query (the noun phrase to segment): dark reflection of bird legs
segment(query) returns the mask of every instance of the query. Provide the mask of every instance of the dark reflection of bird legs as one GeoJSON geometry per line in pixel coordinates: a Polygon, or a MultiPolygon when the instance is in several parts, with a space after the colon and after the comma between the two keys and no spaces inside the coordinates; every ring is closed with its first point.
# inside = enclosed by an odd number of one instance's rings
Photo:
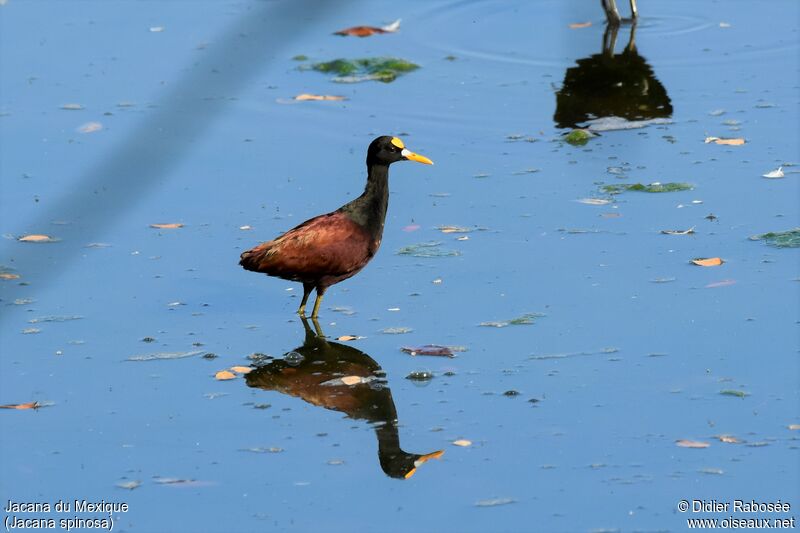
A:
{"type": "Polygon", "coordinates": [[[294,357],[273,360],[259,366],[246,376],[248,386],[298,397],[311,404],[344,413],[350,418],[365,420],[374,428],[378,443],[378,454],[381,467],[386,474],[395,478],[409,478],[420,465],[443,454],[441,450],[426,454],[414,454],[405,452],[400,446],[397,411],[380,365],[368,355],[355,348],[327,340],[318,321],[312,316],[313,330],[305,316],[301,316],[304,332],[303,345],[293,350],[294,357]]]}
{"type": "MultiPolygon", "coordinates": [[[[607,25],[604,32],[602,46],[604,55],[609,58],[613,58],[615,51],[617,38],[619,30],[619,26],[615,25],[607,25]]],[[[631,54],[636,52],[635,36],[637,25],[635,19],[630,26],[630,31],[628,43],[624,49],[631,54]]]]}
{"type": "Polygon", "coordinates": [[[628,21],[635,22],[638,18],[638,11],[636,3],[636,0],[630,0],[631,15],[631,19],[623,19],[620,15],[616,4],[616,0],[600,0],[607,17],[607,21],[609,25],[618,25],[624,21],[628,21]]]}
{"type": "Polygon", "coordinates": [[[619,26],[617,25],[610,24],[606,26],[603,36],[603,40],[602,47],[604,55],[609,58],[613,58],[614,55],[619,26]]]}

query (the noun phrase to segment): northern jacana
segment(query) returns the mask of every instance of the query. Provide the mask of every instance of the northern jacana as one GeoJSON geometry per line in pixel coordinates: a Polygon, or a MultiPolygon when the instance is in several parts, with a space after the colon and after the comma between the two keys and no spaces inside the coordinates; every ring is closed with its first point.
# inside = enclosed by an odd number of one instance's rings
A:
{"type": "Polygon", "coordinates": [[[414,153],[405,148],[403,141],[396,137],[382,136],[372,141],[367,150],[367,183],[362,195],[333,212],[312,218],[271,241],[265,242],[241,254],[240,265],[248,270],[303,283],[304,293],[297,313],[304,317],[306,303],[312,290],[316,290],[317,295],[311,317],[317,317],[323,295],[330,286],[355,275],[371,260],[380,246],[388,204],[388,171],[391,164],[398,161],[409,160],[427,164],[434,164],[429,158],[414,153]]]}

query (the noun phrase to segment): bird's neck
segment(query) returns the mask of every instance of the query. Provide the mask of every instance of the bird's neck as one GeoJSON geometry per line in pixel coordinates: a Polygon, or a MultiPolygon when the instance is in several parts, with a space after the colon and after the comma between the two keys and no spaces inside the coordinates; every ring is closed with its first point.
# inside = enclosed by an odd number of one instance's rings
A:
{"type": "Polygon", "coordinates": [[[375,240],[381,240],[388,204],[389,191],[388,186],[388,165],[368,164],[368,174],[367,183],[363,194],[343,208],[350,218],[367,229],[375,240]]]}

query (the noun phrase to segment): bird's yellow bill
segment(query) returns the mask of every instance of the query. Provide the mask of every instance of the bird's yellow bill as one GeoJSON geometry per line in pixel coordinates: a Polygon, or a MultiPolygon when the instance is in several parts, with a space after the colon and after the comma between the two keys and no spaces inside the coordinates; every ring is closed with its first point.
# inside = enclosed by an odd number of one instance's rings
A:
{"type": "Polygon", "coordinates": [[[401,155],[408,160],[419,162],[425,164],[433,165],[434,164],[430,159],[426,157],[412,152],[404,148],[401,152],[401,155]]]}
{"type": "Polygon", "coordinates": [[[418,459],[414,461],[414,467],[410,471],[405,474],[405,480],[413,476],[419,466],[431,459],[438,459],[444,454],[444,450],[439,450],[429,454],[421,455],[418,459]]]}

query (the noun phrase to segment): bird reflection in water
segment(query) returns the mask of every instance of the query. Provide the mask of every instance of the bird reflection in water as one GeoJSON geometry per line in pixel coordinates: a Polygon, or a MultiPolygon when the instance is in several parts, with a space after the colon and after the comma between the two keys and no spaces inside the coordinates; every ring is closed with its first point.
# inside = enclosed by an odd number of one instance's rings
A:
{"type": "Polygon", "coordinates": [[[349,418],[366,420],[374,426],[378,442],[378,456],[383,471],[389,476],[395,478],[410,478],[419,466],[431,459],[441,457],[445,451],[441,450],[426,454],[414,454],[405,452],[400,446],[396,409],[381,366],[368,355],[352,347],[329,341],[325,338],[317,321],[313,321],[316,332],[312,330],[305,317],[301,317],[305,332],[304,343],[281,359],[275,359],[259,366],[246,376],[247,386],[275,391],[302,399],[310,404],[345,413],[349,418]]]}
{"type": "Polygon", "coordinates": [[[672,104],[665,88],[656,77],[651,66],[637,51],[635,42],[636,22],[630,26],[629,42],[621,54],[615,54],[615,46],[620,26],[611,24],[607,25],[604,33],[602,52],[576,61],[577,65],[567,69],[561,89],[556,92],[556,108],[554,119],[558,128],[573,128],[592,119],[620,117],[630,121],[639,121],[671,118],[673,111],[672,104]]]}

